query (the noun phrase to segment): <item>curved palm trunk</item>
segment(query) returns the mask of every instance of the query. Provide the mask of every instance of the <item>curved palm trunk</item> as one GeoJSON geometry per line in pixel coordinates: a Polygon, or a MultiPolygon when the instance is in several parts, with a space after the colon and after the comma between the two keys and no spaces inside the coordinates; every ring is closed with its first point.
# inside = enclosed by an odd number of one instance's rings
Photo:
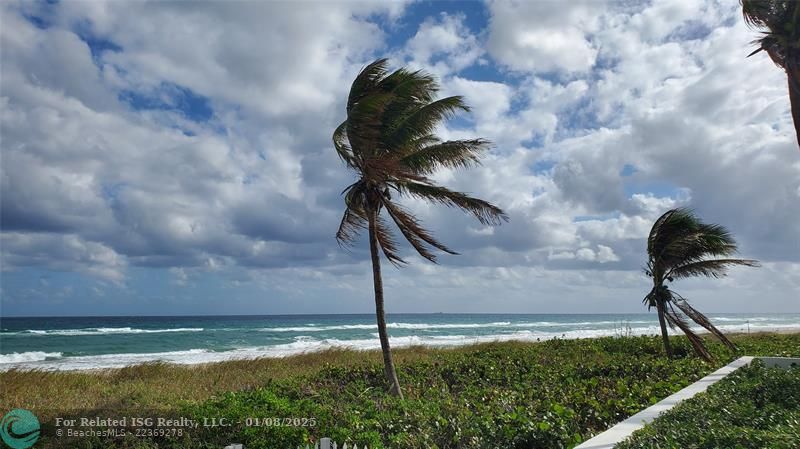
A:
{"type": "Polygon", "coordinates": [[[665,314],[665,304],[661,298],[657,298],[656,301],[657,308],[657,312],[666,354],[670,359],[672,356],[672,351],[669,339],[666,325],[665,314]]]}
{"type": "Polygon", "coordinates": [[[376,231],[376,212],[368,212],[370,250],[372,263],[375,300],[376,308],[376,314],[379,338],[383,355],[385,375],[387,380],[390,385],[390,393],[403,398],[393,361],[391,352],[385,318],[383,289],[376,231]]]}
{"type": "Polygon", "coordinates": [[[786,46],[785,65],[785,70],[787,74],[792,116],[798,142],[800,145],[800,52],[796,46],[798,38],[797,23],[800,18],[800,4],[795,3],[794,7],[793,16],[791,20],[793,24],[791,35],[788,39],[795,44],[786,46]]]}
{"type": "Polygon", "coordinates": [[[800,74],[800,70],[787,70],[787,73],[791,111],[797,139],[799,146],[800,144],[800,74]]]}

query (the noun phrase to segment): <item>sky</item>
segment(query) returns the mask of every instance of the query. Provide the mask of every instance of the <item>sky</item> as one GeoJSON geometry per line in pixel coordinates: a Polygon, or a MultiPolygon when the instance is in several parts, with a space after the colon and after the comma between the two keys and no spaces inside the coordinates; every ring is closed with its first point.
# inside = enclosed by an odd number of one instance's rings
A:
{"type": "Polygon", "coordinates": [[[330,134],[344,118],[349,85],[362,67],[377,58],[388,57],[392,68],[423,69],[439,78],[441,96],[462,95],[473,110],[442,125],[437,131],[443,139],[484,137],[495,144],[478,169],[440,171],[435,181],[491,201],[508,212],[510,223],[488,228],[459,212],[413,200],[403,201],[438,238],[461,255],[441,255],[436,266],[404,249],[409,265],[398,269],[387,264],[384,268],[387,312],[538,313],[646,313],[645,239],[654,220],[671,207],[692,207],[703,220],[725,225],[738,240],[741,256],[761,260],[762,268],[736,268],[724,279],[680,280],[673,289],[707,312],[800,312],[800,155],[791,120],[785,75],[763,52],[746,59],[758,34],[745,26],[736,1],[661,0],[652,2],[557,1],[419,2],[116,1],[0,2],[0,316],[371,313],[374,309],[367,240],[363,238],[348,252],[333,239],[345,204],[340,192],[356,178],[336,157],[330,134]]]}

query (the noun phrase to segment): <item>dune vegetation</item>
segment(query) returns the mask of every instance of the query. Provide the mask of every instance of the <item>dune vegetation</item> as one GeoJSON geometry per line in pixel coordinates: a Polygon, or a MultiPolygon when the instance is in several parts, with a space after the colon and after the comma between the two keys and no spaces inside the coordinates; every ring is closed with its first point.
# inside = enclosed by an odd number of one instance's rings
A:
{"type": "Polygon", "coordinates": [[[796,449],[800,437],[800,369],[766,368],[762,362],[754,361],[751,365],[741,368],[716,384],[712,385],[707,392],[701,393],[670,410],[623,442],[615,449],[655,449],[688,448],[708,449],[721,448],[747,448],[796,449]]]}
{"type": "Polygon", "coordinates": [[[709,363],[695,356],[690,342],[684,336],[672,338],[674,358],[665,357],[660,337],[613,337],[579,340],[554,340],[538,343],[502,342],[446,349],[406,348],[395,351],[398,375],[406,390],[403,399],[388,393],[381,352],[330,351],[284,358],[226,362],[196,366],[183,366],[158,363],[94,372],[44,372],[11,370],[0,374],[0,407],[22,407],[37,413],[44,428],[39,447],[219,448],[236,441],[248,448],[289,448],[325,437],[360,446],[410,448],[571,447],[680,389],[741,354],[781,356],[800,356],[800,334],[731,335],[738,354],[710,338],[706,343],[713,360],[709,363]],[[95,437],[72,439],[52,437],[55,416],[159,416],[223,420],[231,426],[190,428],[181,435],[114,438],[95,437]],[[274,418],[289,419],[275,426],[274,418]]]}

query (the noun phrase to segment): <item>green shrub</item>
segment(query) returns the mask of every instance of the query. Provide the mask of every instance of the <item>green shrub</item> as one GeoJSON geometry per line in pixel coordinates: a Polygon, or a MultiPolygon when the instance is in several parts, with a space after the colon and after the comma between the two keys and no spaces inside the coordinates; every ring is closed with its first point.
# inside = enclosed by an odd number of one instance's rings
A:
{"type": "Polygon", "coordinates": [[[757,360],[750,365],[742,368],[710,387],[707,392],[699,394],[673,408],[617,446],[616,449],[714,449],[718,448],[733,449],[797,449],[800,445],[800,368],[789,369],[767,368],[757,360]]]}

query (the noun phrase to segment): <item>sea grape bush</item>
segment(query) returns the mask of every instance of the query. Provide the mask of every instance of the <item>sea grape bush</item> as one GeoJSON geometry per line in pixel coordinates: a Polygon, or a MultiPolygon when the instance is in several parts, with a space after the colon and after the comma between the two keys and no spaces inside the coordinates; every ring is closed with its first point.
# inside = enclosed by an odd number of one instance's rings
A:
{"type": "Polygon", "coordinates": [[[740,369],[709,388],[707,392],[698,395],[678,405],[616,447],[616,449],[670,449],[674,448],[697,449],[727,448],[736,449],[796,449],[800,443],[800,367],[791,369],[765,368],[763,364],[757,361],[740,369]]]}

